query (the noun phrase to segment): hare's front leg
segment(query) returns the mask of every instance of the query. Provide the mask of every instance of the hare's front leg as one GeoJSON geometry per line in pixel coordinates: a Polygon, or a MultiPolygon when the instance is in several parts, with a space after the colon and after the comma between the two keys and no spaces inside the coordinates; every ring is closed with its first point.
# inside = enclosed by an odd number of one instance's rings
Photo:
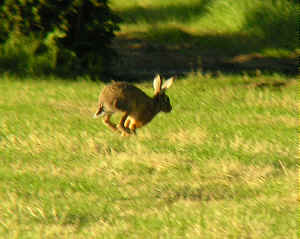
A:
{"type": "Polygon", "coordinates": [[[103,119],[103,123],[111,129],[115,131],[117,130],[116,125],[114,124],[110,121],[111,115],[112,114],[108,114],[104,115],[103,119]]]}

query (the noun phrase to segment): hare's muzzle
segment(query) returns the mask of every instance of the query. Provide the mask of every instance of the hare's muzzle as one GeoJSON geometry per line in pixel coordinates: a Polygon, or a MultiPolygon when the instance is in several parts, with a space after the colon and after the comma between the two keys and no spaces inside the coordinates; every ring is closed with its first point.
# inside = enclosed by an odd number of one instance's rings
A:
{"type": "Polygon", "coordinates": [[[166,110],[166,113],[168,113],[172,111],[172,106],[170,104],[169,106],[166,110]]]}
{"type": "Polygon", "coordinates": [[[170,113],[172,110],[172,106],[169,104],[165,105],[161,108],[162,113],[163,112],[166,113],[170,113]]]}

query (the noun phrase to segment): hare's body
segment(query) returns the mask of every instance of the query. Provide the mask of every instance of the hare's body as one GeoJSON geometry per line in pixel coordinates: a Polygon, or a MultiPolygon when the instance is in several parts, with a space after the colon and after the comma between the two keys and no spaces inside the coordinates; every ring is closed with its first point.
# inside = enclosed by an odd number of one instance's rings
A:
{"type": "Polygon", "coordinates": [[[94,116],[104,115],[103,122],[113,130],[120,129],[125,135],[131,132],[135,133],[135,129],[143,126],[152,120],[155,115],[161,111],[170,112],[172,108],[170,104],[168,96],[166,96],[164,92],[172,83],[173,79],[168,80],[164,88],[161,87],[161,81],[159,76],[157,76],[154,81],[155,93],[154,97],[150,97],[138,88],[125,82],[115,82],[105,87],[99,97],[98,109],[94,116]],[[111,115],[116,112],[120,112],[123,113],[121,120],[117,127],[110,120],[111,115]]]}
{"type": "Polygon", "coordinates": [[[136,129],[144,125],[150,121],[158,112],[153,103],[153,99],[151,98],[138,88],[125,82],[115,82],[105,87],[99,97],[99,105],[102,104],[104,114],[112,114],[116,112],[123,112],[129,114],[127,118],[136,121],[136,129]],[[136,109],[140,109],[137,112],[136,109]]]}

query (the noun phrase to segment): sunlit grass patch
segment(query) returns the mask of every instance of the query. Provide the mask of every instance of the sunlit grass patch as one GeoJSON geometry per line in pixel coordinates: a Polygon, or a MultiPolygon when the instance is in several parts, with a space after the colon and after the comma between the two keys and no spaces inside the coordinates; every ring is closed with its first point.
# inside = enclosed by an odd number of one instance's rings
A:
{"type": "MultiPolygon", "coordinates": [[[[299,109],[297,101],[298,82],[295,78],[277,74],[263,74],[259,71],[234,75],[198,71],[178,78],[168,93],[174,110],[169,114],[160,114],[150,123],[137,131],[137,136],[123,137],[107,128],[100,119],[96,120],[92,118],[97,106],[98,95],[104,84],[81,78],[70,81],[49,76],[33,79],[16,77],[5,73],[0,78],[0,238],[250,238],[297,238],[297,210],[299,202],[298,187],[298,119],[299,109]]],[[[244,54],[256,52],[277,57],[290,56],[295,50],[293,34],[297,4],[287,0],[273,1],[222,1],[191,0],[183,1],[165,0],[123,1],[110,1],[111,6],[124,20],[117,36],[123,36],[127,39],[136,38],[151,46],[164,45],[185,55],[185,47],[194,47],[210,54],[244,54]]],[[[34,47],[27,44],[24,48],[26,54],[17,59],[16,69],[22,71],[40,72],[36,67],[44,63],[44,59],[29,58],[30,62],[22,62],[34,47]]],[[[153,94],[152,83],[146,82],[136,84],[149,95],[153,94]]],[[[115,115],[113,121],[117,123],[121,115],[115,115]]]]}
{"type": "Polygon", "coordinates": [[[270,151],[271,152],[283,157],[286,156],[292,156],[291,152],[289,152],[284,145],[279,145],[274,142],[265,141],[263,140],[255,142],[248,141],[242,137],[236,136],[235,138],[231,140],[229,144],[231,148],[237,151],[243,151],[247,153],[254,154],[270,154],[270,151]]]}
{"type": "MultiPolygon", "coordinates": [[[[296,238],[297,178],[297,121],[296,84],[283,86],[280,90],[269,87],[261,88],[249,86],[249,82],[265,81],[267,76],[271,80],[290,81],[288,77],[276,75],[256,76],[221,75],[214,77],[208,74],[194,73],[184,77],[179,77],[168,92],[174,110],[169,114],[160,114],[150,123],[137,131],[137,136],[124,137],[104,126],[101,119],[96,120],[91,117],[97,105],[97,97],[104,84],[85,81],[66,82],[58,80],[41,81],[27,80],[24,93],[22,89],[24,82],[3,80],[1,86],[0,109],[1,113],[0,124],[0,174],[1,222],[0,237],[27,236],[31,238],[39,238],[41,234],[51,237],[70,238],[92,237],[115,238],[121,237],[153,238],[153,235],[164,238],[225,237],[243,238],[250,234],[256,237],[277,238],[296,238]]],[[[151,96],[153,90],[150,82],[137,84],[151,96]]],[[[113,120],[117,122],[121,116],[116,115],[113,120]]]]}
{"type": "Polygon", "coordinates": [[[188,129],[181,129],[180,131],[174,132],[173,132],[169,135],[167,137],[171,143],[173,143],[179,146],[180,145],[195,144],[199,145],[205,142],[207,134],[204,129],[198,128],[190,129],[186,128],[188,129]]]}

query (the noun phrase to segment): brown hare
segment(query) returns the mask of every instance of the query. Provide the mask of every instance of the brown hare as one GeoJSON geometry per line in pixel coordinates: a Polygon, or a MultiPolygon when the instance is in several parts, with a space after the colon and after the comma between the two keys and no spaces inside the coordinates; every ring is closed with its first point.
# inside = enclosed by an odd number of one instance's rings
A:
{"type": "Polygon", "coordinates": [[[120,130],[123,135],[128,135],[132,133],[136,134],[136,129],[141,127],[148,123],[153,119],[155,115],[162,111],[162,112],[169,113],[172,109],[169,98],[164,92],[170,87],[174,81],[173,77],[167,80],[162,85],[162,80],[158,74],[154,79],[153,83],[154,91],[154,96],[151,98],[138,88],[126,82],[114,82],[104,88],[100,94],[99,98],[98,109],[93,117],[103,116],[103,123],[113,130],[120,130]],[[123,114],[119,123],[117,126],[110,121],[111,115],[116,112],[120,112],[123,114]]]}

